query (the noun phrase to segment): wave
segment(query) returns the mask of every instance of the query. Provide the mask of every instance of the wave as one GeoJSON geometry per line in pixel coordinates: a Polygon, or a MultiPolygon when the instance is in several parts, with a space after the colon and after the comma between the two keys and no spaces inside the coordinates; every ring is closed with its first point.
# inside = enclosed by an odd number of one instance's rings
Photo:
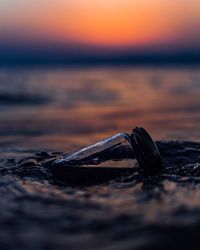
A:
{"type": "Polygon", "coordinates": [[[48,97],[47,96],[39,95],[31,94],[33,95],[22,93],[17,94],[11,93],[0,93],[0,104],[11,105],[25,105],[23,104],[30,105],[40,105],[48,103],[50,101],[48,97]]]}

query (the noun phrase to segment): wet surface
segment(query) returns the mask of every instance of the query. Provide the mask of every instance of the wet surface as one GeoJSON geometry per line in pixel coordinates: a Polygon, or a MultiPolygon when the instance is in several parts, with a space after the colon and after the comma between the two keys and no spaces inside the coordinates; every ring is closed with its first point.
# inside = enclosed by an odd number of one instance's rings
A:
{"type": "Polygon", "coordinates": [[[2,249],[123,249],[199,249],[200,245],[199,233],[200,227],[200,148],[199,143],[173,141],[175,142],[157,142],[162,155],[165,168],[160,175],[152,176],[145,176],[136,170],[117,176],[109,176],[110,180],[99,183],[93,182],[86,186],[81,183],[77,185],[61,184],[56,181],[51,171],[50,163],[53,159],[62,156],[62,152],[35,152],[30,150],[25,153],[13,152],[11,157],[0,159],[0,204],[1,212],[0,221],[1,225],[0,234],[2,249]],[[12,233],[12,241],[10,239],[12,233]]]}
{"type": "MultiPolygon", "coordinates": [[[[109,68],[83,68],[5,69],[0,69],[0,226],[0,248],[4,250],[41,250],[64,250],[68,249],[97,250],[168,249],[186,249],[195,250],[200,249],[200,152],[199,113],[200,101],[199,96],[200,68],[167,68],[111,67],[109,68]],[[99,175],[97,168],[93,172],[96,178],[90,178],[90,183],[84,182],[79,170],[79,182],[61,182],[61,176],[66,176],[66,171],[52,172],[52,162],[55,158],[63,156],[64,152],[72,152],[120,132],[129,132],[136,126],[142,126],[148,130],[156,140],[161,140],[157,144],[163,158],[165,168],[160,175],[146,176],[136,169],[127,172],[124,167],[128,162],[115,161],[114,165],[124,170],[105,173],[105,167],[99,175]]],[[[77,177],[75,171],[71,175],[77,177]]]]}

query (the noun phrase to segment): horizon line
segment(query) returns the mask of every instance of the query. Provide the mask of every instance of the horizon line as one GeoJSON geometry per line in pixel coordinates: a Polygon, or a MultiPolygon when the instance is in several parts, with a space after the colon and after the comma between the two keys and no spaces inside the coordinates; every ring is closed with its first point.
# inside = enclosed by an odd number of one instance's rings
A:
{"type": "Polygon", "coordinates": [[[107,55],[103,54],[101,55],[97,53],[85,55],[70,54],[62,53],[64,54],[56,53],[49,53],[45,54],[31,53],[33,52],[22,54],[18,54],[12,53],[7,55],[6,53],[0,57],[0,66],[4,66],[27,65],[74,65],[92,65],[90,64],[99,65],[104,65],[108,64],[117,65],[143,65],[147,64],[148,65],[152,64],[169,65],[195,65],[200,64],[200,52],[194,52],[182,53],[174,52],[176,53],[156,53],[136,54],[132,53],[128,54],[119,54],[107,55]]]}

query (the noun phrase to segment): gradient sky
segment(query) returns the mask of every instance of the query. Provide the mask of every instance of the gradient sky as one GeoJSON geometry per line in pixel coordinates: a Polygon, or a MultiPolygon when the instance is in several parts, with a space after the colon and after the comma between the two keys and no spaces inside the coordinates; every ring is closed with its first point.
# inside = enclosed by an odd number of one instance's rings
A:
{"type": "Polygon", "coordinates": [[[127,51],[125,50],[140,51],[174,51],[178,50],[196,51],[200,50],[200,0],[94,0],[0,0],[0,51],[12,50],[13,48],[40,49],[56,50],[58,48],[64,48],[72,53],[78,49],[80,50],[86,48],[90,51],[99,49],[100,50],[127,51]]]}

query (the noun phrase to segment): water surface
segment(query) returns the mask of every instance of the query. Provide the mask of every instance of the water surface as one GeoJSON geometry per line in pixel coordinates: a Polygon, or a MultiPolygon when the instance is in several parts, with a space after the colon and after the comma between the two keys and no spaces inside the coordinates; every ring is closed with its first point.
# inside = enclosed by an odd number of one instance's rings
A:
{"type": "Polygon", "coordinates": [[[134,126],[142,126],[149,130],[157,140],[189,140],[200,141],[200,135],[199,128],[200,118],[199,114],[200,100],[200,68],[189,68],[123,67],[79,68],[63,68],[28,69],[18,68],[0,69],[0,142],[1,150],[8,151],[11,147],[57,150],[72,150],[96,141],[121,131],[129,132],[134,126]]]}
{"type": "Polygon", "coordinates": [[[0,220],[1,226],[0,231],[1,249],[81,249],[116,249],[121,250],[140,249],[189,249],[194,250],[199,249],[200,211],[200,164],[199,143],[187,142],[159,142],[158,146],[161,153],[164,165],[163,173],[151,177],[142,175],[134,170],[118,178],[113,174],[104,174],[106,169],[101,168],[101,173],[92,170],[98,178],[89,178],[90,186],[85,185],[83,177],[77,169],[64,168],[60,173],[62,177],[74,177],[76,182],[79,174],[78,186],[58,184],[55,180],[56,169],[50,171],[50,161],[61,156],[60,152],[39,152],[43,150],[67,151],[76,149],[82,146],[120,131],[130,131],[133,126],[144,126],[159,140],[199,140],[199,91],[200,69],[174,68],[123,68],[119,68],[51,69],[0,69],[0,195],[1,199],[0,206],[1,213],[0,220]],[[107,182],[97,184],[97,180],[105,178],[109,177],[107,182]],[[11,232],[13,236],[10,241],[11,232]]]}

